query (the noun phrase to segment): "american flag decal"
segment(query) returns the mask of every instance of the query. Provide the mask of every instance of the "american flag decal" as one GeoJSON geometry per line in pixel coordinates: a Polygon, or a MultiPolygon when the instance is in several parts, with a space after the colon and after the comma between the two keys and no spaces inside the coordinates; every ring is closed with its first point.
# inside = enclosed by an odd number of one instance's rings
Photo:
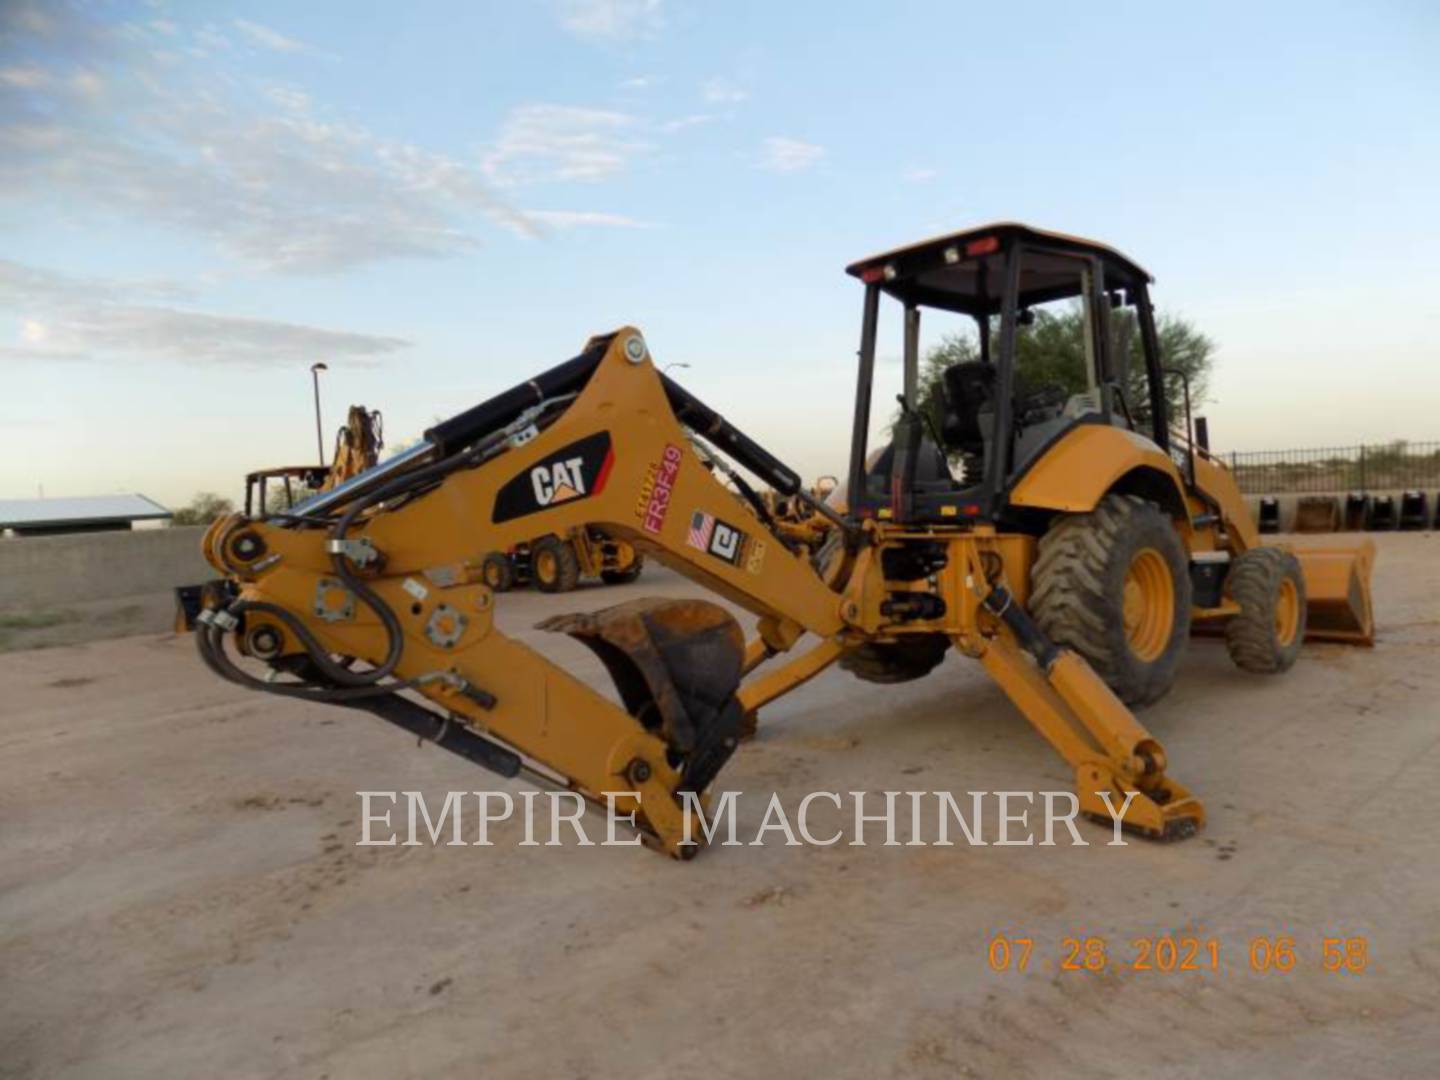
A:
{"type": "Polygon", "coordinates": [[[686,544],[734,566],[740,565],[744,556],[749,538],[744,532],[704,511],[693,511],[686,544]]]}
{"type": "Polygon", "coordinates": [[[703,551],[707,551],[715,523],[714,516],[702,511],[695,511],[692,516],[687,541],[688,545],[703,551]]]}

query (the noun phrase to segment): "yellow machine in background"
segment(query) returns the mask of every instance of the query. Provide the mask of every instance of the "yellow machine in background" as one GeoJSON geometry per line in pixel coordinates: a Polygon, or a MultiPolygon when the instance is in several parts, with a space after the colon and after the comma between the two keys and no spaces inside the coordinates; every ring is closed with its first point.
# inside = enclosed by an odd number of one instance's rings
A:
{"type": "Polygon", "coordinates": [[[639,579],[645,560],[630,543],[610,538],[596,528],[575,528],[561,536],[550,534],[516,546],[505,552],[493,552],[486,556],[482,568],[482,580],[496,593],[531,583],[542,592],[559,593],[574,590],[584,578],[598,578],[605,584],[627,584],[639,579]]]}
{"type": "Polygon", "coordinates": [[[368,410],[362,405],[350,407],[345,425],[337,431],[332,463],[321,485],[321,490],[329,490],[375,466],[384,447],[382,413],[378,410],[368,410]]]}
{"type": "MultiPolygon", "coordinates": [[[[331,489],[377,465],[384,446],[382,413],[378,410],[368,410],[362,405],[352,405],[348,411],[346,423],[337,430],[333,457],[330,466],[286,466],[254,471],[246,475],[244,515],[264,518],[269,512],[286,510],[302,499],[331,489]]],[[[213,605],[229,591],[212,582],[210,586],[188,585],[175,587],[176,604],[174,626],[177,633],[193,630],[196,618],[204,606],[213,605]]]]}
{"type": "Polygon", "coordinates": [[[762,499],[773,520],[772,526],[777,533],[811,551],[818,551],[831,533],[833,523],[824,514],[811,508],[816,504],[825,502],[837,489],[839,482],[835,476],[822,476],[806,490],[809,498],[804,500],[796,496],[787,496],[768,488],[762,494],[762,499]]]}
{"type": "Polygon", "coordinates": [[[1194,624],[1221,625],[1232,659],[1245,670],[1274,674],[1292,666],[1305,634],[1370,640],[1370,549],[1316,552],[1261,545],[1231,476],[1172,415],[1144,270],[1114,250],[1093,242],[1005,223],[943,237],[862,261],[849,268],[865,285],[857,397],[844,513],[804,489],[794,472],[655,367],[643,336],[631,326],[591,340],[577,357],[432,428],[419,446],[281,514],[226,517],[206,533],[204,555],[224,576],[197,628],[199,655],[218,675],[261,692],[366,710],[492,770],[602,800],[613,791],[652,845],[686,856],[683,796],[702,798],[763,707],[838,661],[862,679],[890,683],[927,674],[954,648],[978,661],[1073,770],[1080,809],[1160,839],[1184,838],[1205,822],[1202,802],[1171,776],[1166,752],[1127,707],[1155,701],[1171,686],[1194,624]],[[589,528],[629,544],[757,616],[749,639],[726,609],[704,600],[643,598],[543,624],[589,644],[616,680],[618,704],[498,629],[486,555],[589,528]],[[1034,384],[1014,348],[1034,309],[1055,302],[1081,304],[1087,329],[1085,392],[1066,396],[1034,384]],[[947,369],[939,425],[916,409],[922,309],[974,319],[981,359],[947,369]],[[904,327],[902,415],[879,453],[868,447],[881,301],[899,303],[904,327]],[[783,527],[737,468],[828,521],[829,533],[816,551],[783,527]],[[1139,325],[1143,371],[1132,379],[1114,331],[1122,310],[1139,325]]]}
{"type": "Polygon", "coordinates": [[[382,413],[378,410],[367,410],[362,404],[349,407],[346,423],[336,432],[334,452],[331,465],[275,467],[246,474],[245,513],[263,516],[271,508],[284,509],[317,492],[327,491],[375,466],[384,447],[382,413]],[[271,498],[272,484],[275,489],[275,498],[271,498]]]}

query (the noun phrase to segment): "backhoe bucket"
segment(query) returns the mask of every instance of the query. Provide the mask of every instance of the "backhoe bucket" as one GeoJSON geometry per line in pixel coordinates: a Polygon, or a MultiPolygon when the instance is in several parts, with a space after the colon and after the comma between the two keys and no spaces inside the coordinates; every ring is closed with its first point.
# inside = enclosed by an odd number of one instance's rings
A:
{"type": "Polygon", "coordinates": [[[625,706],[648,730],[659,730],[682,769],[682,789],[701,795],[734,751],[743,734],[745,716],[735,697],[742,673],[745,650],[744,635],[731,613],[713,602],[691,599],[642,598],[594,612],[562,615],[543,620],[536,628],[567,634],[588,646],[602,661],[614,679],[625,706]]]}
{"type": "Polygon", "coordinates": [[[1366,540],[1356,546],[1344,547],[1292,548],[1302,567],[1308,604],[1306,639],[1312,641],[1331,641],[1367,645],[1374,644],[1374,623],[1371,599],[1371,579],[1375,554],[1374,541],[1366,540]]]}
{"type": "Polygon", "coordinates": [[[537,629],[565,633],[587,645],[599,657],[613,677],[627,710],[648,727],[661,729],[672,748],[686,753],[698,745],[732,702],[742,674],[745,645],[742,630],[728,611],[716,604],[696,599],[641,598],[593,612],[559,615],[537,623],[537,629]]]}

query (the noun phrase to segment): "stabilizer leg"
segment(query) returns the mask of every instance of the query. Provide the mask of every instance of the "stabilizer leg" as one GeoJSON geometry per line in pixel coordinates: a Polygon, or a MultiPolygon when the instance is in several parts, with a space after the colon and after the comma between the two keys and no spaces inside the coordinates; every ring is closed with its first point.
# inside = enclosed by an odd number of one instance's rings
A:
{"type": "Polygon", "coordinates": [[[1154,839],[1173,840],[1192,836],[1205,822],[1204,806],[1182,785],[1166,775],[1165,752],[1083,659],[1066,650],[1042,650],[1043,660],[1033,662],[1010,635],[1001,634],[986,641],[981,663],[1026,717],[1076,771],[1076,791],[1082,813],[1108,823],[1118,815],[1124,827],[1154,839]]]}

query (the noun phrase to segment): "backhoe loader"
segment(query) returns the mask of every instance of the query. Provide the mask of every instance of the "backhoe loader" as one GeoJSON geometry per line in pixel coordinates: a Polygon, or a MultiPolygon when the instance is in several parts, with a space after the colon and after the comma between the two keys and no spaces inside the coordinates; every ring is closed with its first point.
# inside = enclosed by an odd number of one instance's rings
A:
{"type": "Polygon", "coordinates": [[[564,535],[546,534],[502,552],[492,552],[486,556],[482,566],[482,580],[494,592],[504,592],[518,586],[532,584],[542,592],[559,593],[575,590],[583,578],[599,578],[604,584],[629,584],[638,579],[643,569],[643,557],[628,541],[613,539],[594,527],[573,529],[564,535]]]}
{"type": "Polygon", "coordinates": [[[760,495],[773,520],[772,530],[794,546],[801,545],[812,551],[818,550],[829,535],[831,523],[828,517],[810,508],[814,502],[827,500],[838,489],[838,478],[826,475],[819,478],[808,490],[809,499],[804,501],[793,496],[787,497],[767,487],[760,495]]]}
{"type": "Polygon", "coordinates": [[[1128,707],[1155,701],[1170,686],[1194,625],[1222,626],[1233,661],[1248,672],[1277,673],[1291,667],[1304,637],[1370,642],[1373,632],[1369,588],[1373,551],[1262,546],[1229,471],[1192,437],[1188,414],[1173,425],[1145,270],[1102,243],[1000,223],[899,248],[848,267],[865,288],[845,511],[811,496],[793,471],[659,369],[642,334],[630,325],[590,340],[576,357],[435,426],[414,449],[283,512],[217,520],[202,545],[233,591],[200,615],[198,654],[220,676],[268,694],[365,710],[503,775],[614,801],[653,846],[682,858],[694,854],[681,805],[702,799],[765,705],[839,661],[859,677],[888,683],[929,673],[952,647],[978,661],[1073,770],[1080,810],[1103,820],[1130,795],[1121,824],[1156,839],[1183,839],[1205,823],[1203,803],[1171,775],[1167,755],[1128,707]],[[588,644],[616,679],[619,705],[496,628],[496,594],[482,581],[483,556],[538,535],[596,526],[758,616],[749,640],[726,608],[702,599],[641,599],[540,624],[588,644]],[[1087,327],[1085,392],[1057,395],[1016,368],[1016,343],[1038,306],[1078,303],[1087,327]],[[921,311],[974,320],[979,356],[944,371],[942,422],[932,424],[917,408],[921,311]],[[869,447],[881,305],[896,311],[903,327],[902,409],[887,446],[869,447]],[[742,471],[831,522],[825,544],[813,555],[786,539],[742,471]],[[1128,380],[1111,332],[1123,308],[1139,327],[1142,377],[1128,380]]]}
{"type": "MultiPolygon", "coordinates": [[[[378,410],[368,410],[362,405],[351,405],[348,411],[346,423],[337,430],[331,464],[312,466],[283,466],[254,471],[246,475],[244,516],[264,518],[270,509],[285,509],[311,494],[327,491],[375,466],[384,447],[382,413],[378,410]]],[[[231,583],[211,582],[210,586],[188,585],[174,587],[176,600],[174,626],[177,633],[193,630],[196,617],[206,602],[206,590],[223,586],[222,593],[234,593],[231,583]]]]}
{"type": "Polygon", "coordinates": [[[327,491],[377,464],[384,445],[382,415],[379,410],[367,410],[362,404],[349,407],[346,423],[336,431],[334,454],[330,466],[285,466],[256,471],[246,475],[245,514],[264,516],[270,503],[270,490],[272,483],[276,489],[276,501],[283,509],[314,492],[327,491]]]}

